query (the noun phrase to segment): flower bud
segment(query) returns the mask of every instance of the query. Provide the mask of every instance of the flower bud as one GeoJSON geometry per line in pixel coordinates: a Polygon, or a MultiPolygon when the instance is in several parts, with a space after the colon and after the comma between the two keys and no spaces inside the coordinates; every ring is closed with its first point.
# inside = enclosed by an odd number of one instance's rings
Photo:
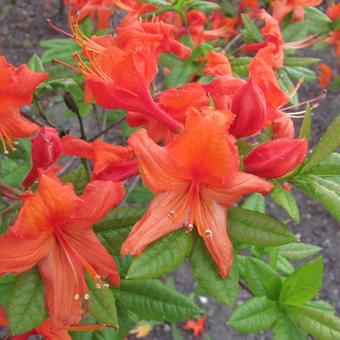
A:
{"type": "Polygon", "coordinates": [[[32,163],[32,167],[30,171],[24,180],[23,179],[22,185],[26,188],[30,186],[34,183],[38,176],[38,169],[46,169],[58,160],[62,153],[62,143],[57,131],[53,128],[45,127],[41,127],[38,131],[37,135],[31,140],[32,146],[31,151],[32,163]]]}
{"type": "Polygon", "coordinates": [[[307,143],[305,139],[279,139],[267,142],[266,142],[257,147],[244,158],[244,171],[265,178],[278,178],[291,172],[301,164],[305,158],[307,150],[307,143]]]}
{"type": "Polygon", "coordinates": [[[258,132],[264,126],[266,115],[266,101],[263,93],[261,90],[251,78],[247,83],[240,88],[235,94],[232,101],[231,111],[235,114],[235,119],[230,129],[230,133],[239,138],[250,136],[258,132]]]}

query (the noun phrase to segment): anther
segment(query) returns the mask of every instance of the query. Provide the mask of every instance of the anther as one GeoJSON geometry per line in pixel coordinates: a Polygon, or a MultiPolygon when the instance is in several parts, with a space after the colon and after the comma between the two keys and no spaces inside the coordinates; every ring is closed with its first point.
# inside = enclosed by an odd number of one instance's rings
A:
{"type": "Polygon", "coordinates": [[[105,283],[104,285],[103,283],[103,288],[109,288],[109,284],[105,283]]]}
{"type": "Polygon", "coordinates": [[[187,225],[187,230],[188,232],[192,232],[193,228],[193,223],[192,225],[191,223],[187,225]]]}
{"type": "Polygon", "coordinates": [[[169,219],[173,219],[175,217],[175,213],[172,209],[171,212],[170,210],[167,216],[169,219]]]}
{"type": "Polygon", "coordinates": [[[209,238],[210,237],[212,237],[212,233],[213,234],[211,229],[206,229],[205,232],[205,236],[209,238]]]}
{"type": "Polygon", "coordinates": [[[19,142],[18,141],[14,141],[13,144],[15,145],[19,145],[19,142]]]}
{"type": "Polygon", "coordinates": [[[75,294],[74,297],[75,300],[79,300],[80,299],[80,295],[79,294],[75,294]]]}
{"type": "Polygon", "coordinates": [[[101,289],[102,287],[103,286],[99,283],[98,283],[95,285],[97,289],[101,289]]]}
{"type": "Polygon", "coordinates": [[[87,300],[88,300],[90,296],[88,295],[90,294],[84,294],[84,299],[87,300]]]}

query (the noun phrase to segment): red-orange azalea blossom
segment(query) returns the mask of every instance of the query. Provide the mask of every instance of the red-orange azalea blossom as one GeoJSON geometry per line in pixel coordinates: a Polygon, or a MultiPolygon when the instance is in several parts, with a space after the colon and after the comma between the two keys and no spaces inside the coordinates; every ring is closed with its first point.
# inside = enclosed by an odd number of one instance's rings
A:
{"type": "MultiPolygon", "coordinates": [[[[329,33],[329,38],[325,39],[326,42],[334,44],[335,46],[336,55],[340,58],[340,28],[339,28],[329,33]]],[[[331,20],[335,23],[339,20],[340,14],[340,3],[333,5],[327,10],[327,14],[331,20]]]]}
{"type": "Polygon", "coordinates": [[[187,330],[192,330],[193,334],[195,337],[202,336],[205,334],[205,323],[207,320],[207,316],[203,316],[196,320],[187,320],[183,326],[184,329],[187,330]]]}
{"type": "Polygon", "coordinates": [[[100,242],[92,229],[92,225],[102,218],[107,212],[120,202],[124,194],[124,189],[121,183],[98,181],[90,182],[81,196],[77,197],[71,184],[62,184],[57,176],[50,171],[40,176],[38,192],[24,195],[24,204],[15,223],[0,238],[0,274],[11,273],[17,274],[28,270],[37,264],[45,286],[45,298],[50,318],[56,325],[65,326],[76,324],[80,321],[82,313],[82,300],[90,299],[85,279],[85,272],[88,272],[99,288],[106,286],[100,278],[109,278],[110,283],[117,285],[120,281],[119,274],[112,258],[100,242]]]}
{"type": "Polygon", "coordinates": [[[323,89],[328,87],[331,82],[332,78],[333,78],[333,74],[332,70],[329,65],[325,64],[326,63],[321,63],[319,66],[319,79],[318,77],[319,83],[319,87],[323,89]]]}
{"type": "Polygon", "coordinates": [[[149,138],[145,130],[138,131],[128,139],[129,144],[133,147],[140,164],[141,175],[148,188],[154,192],[155,196],[148,209],[140,221],[136,223],[121,249],[121,255],[139,255],[150,243],[171,232],[179,229],[190,230],[195,226],[203,239],[223,278],[227,276],[233,259],[232,246],[227,233],[226,211],[224,207],[232,205],[243,195],[253,192],[267,193],[272,188],[271,184],[255,176],[239,172],[239,158],[234,138],[226,132],[234,116],[228,112],[223,112],[207,109],[193,109],[189,111],[184,132],[177,137],[173,143],[163,147],[157,145],[149,138]]]}
{"type": "Polygon", "coordinates": [[[15,149],[13,139],[29,137],[38,129],[37,125],[27,120],[22,116],[20,114],[19,108],[22,106],[31,104],[34,90],[41,82],[48,78],[48,73],[39,73],[31,71],[26,65],[22,65],[17,68],[11,64],[9,64],[4,56],[0,56],[0,138],[4,152],[4,153],[8,153],[6,142],[13,151],[15,149]]]}
{"type": "Polygon", "coordinates": [[[280,21],[284,19],[289,13],[293,12],[294,18],[295,21],[299,21],[304,20],[304,8],[306,7],[315,6],[319,5],[322,1],[323,0],[274,0],[271,4],[271,5],[273,9],[273,17],[280,21]]]}

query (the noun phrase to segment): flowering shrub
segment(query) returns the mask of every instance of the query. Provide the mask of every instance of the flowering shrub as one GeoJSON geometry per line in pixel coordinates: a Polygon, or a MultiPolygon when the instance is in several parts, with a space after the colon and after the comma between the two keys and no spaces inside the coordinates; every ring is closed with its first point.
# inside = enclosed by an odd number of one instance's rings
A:
{"type": "MultiPolygon", "coordinates": [[[[195,294],[186,297],[161,279],[174,271],[188,257],[197,283],[197,295],[209,296],[231,307],[228,326],[240,333],[256,333],[270,329],[274,339],[305,339],[309,334],[318,339],[340,339],[340,321],[331,305],[317,297],[323,283],[323,261],[319,247],[301,242],[288,226],[290,219],[299,224],[300,212],[292,187],[296,188],[322,204],[336,220],[340,220],[340,157],[336,150],[340,145],[340,120],[339,115],[312,150],[308,152],[313,112],[325,93],[300,103],[298,94],[302,82],[317,81],[317,73],[308,66],[320,63],[320,59],[298,56],[297,49],[310,47],[327,48],[333,43],[339,56],[339,4],[328,8],[326,14],[314,7],[322,1],[274,0],[268,3],[243,0],[236,5],[228,1],[164,0],[71,0],[66,2],[69,28],[64,31],[48,19],[48,23],[61,37],[40,42],[45,52],[40,56],[34,55],[27,64],[15,67],[0,55],[0,134],[3,152],[1,158],[0,325],[8,325],[14,340],[38,334],[48,339],[124,339],[134,324],[139,325],[133,332],[142,336],[149,333],[155,321],[187,321],[183,327],[198,336],[203,335],[206,318],[195,301],[195,294]],[[68,123],[60,124],[57,116],[45,115],[42,100],[65,103],[67,117],[76,116],[79,130],[68,123]],[[287,218],[282,220],[266,214],[265,197],[286,210],[287,218]],[[96,134],[92,131],[93,119],[102,120],[102,130],[96,134]],[[237,305],[240,287],[251,297],[237,305]],[[295,117],[301,119],[302,124],[294,124],[295,117]]],[[[318,70],[320,88],[338,89],[339,77],[322,62],[318,70]]]]}

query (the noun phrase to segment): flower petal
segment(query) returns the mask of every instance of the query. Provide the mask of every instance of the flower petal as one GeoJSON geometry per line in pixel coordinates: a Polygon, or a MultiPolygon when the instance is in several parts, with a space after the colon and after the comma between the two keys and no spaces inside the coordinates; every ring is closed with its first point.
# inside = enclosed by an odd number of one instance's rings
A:
{"type": "Polygon", "coordinates": [[[201,200],[199,206],[200,211],[202,212],[196,211],[194,216],[199,216],[198,221],[195,221],[199,233],[202,237],[212,257],[218,268],[220,274],[223,278],[227,276],[231,267],[233,260],[232,245],[227,233],[227,226],[226,209],[222,207],[215,201],[208,191],[202,190],[201,195],[201,200]]]}
{"type": "Polygon", "coordinates": [[[50,317],[55,324],[67,326],[69,325],[76,324],[80,321],[82,314],[81,299],[76,300],[74,295],[83,293],[79,290],[80,284],[78,275],[80,268],[75,268],[75,265],[70,258],[70,255],[64,251],[63,247],[56,246],[48,255],[45,259],[40,262],[39,266],[39,270],[45,285],[45,298],[50,317]]]}
{"type": "Polygon", "coordinates": [[[53,246],[53,239],[49,238],[45,235],[41,234],[40,238],[34,239],[28,239],[15,236],[11,231],[10,231],[0,236],[0,275],[9,272],[16,274],[26,271],[30,269],[37,264],[40,260],[44,258],[53,246]]]}
{"type": "Polygon", "coordinates": [[[141,129],[133,134],[128,141],[129,145],[133,148],[140,163],[140,171],[143,179],[147,186],[154,192],[170,191],[182,186],[179,176],[181,175],[177,170],[174,163],[170,159],[167,149],[159,146],[149,137],[144,129],[141,129]]]}
{"type": "Polygon", "coordinates": [[[121,250],[121,255],[140,255],[141,253],[149,244],[173,231],[179,229],[182,225],[182,220],[178,223],[172,223],[168,216],[173,207],[170,202],[178,202],[178,192],[167,192],[163,193],[157,194],[152,201],[147,211],[139,221],[134,226],[128,237],[123,244],[121,250]]]}

